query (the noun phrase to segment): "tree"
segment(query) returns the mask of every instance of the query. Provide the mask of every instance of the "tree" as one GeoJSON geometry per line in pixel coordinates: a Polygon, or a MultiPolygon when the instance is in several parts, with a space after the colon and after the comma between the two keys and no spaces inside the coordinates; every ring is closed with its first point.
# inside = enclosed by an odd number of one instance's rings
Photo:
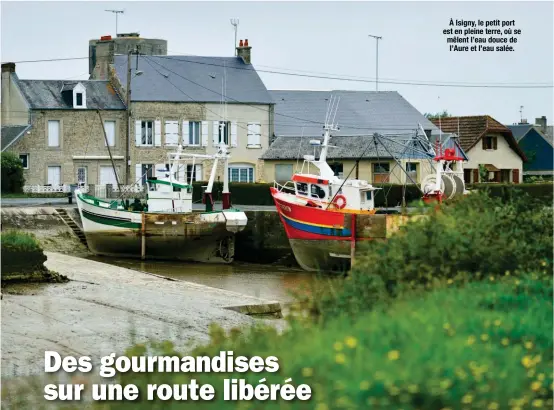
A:
{"type": "Polygon", "coordinates": [[[442,111],[444,112],[434,113],[425,113],[424,116],[430,120],[434,120],[436,119],[448,117],[452,117],[452,115],[446,110],[442,111]]]}
{"type": "Polygon", "coordinates": [[[22,193],[24,184],[23,167],[20,158],[13,153],[3,152],[1,155],[1,192],[6,193],[22,193]]]}

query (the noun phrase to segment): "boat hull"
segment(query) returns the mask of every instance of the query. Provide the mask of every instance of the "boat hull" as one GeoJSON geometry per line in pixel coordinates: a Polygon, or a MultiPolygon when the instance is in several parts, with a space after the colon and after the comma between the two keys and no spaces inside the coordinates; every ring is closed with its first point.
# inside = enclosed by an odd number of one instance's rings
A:
{"type": "Polygon", "coordinates": [[[233,211],[183,214],[175,213],[143,213],[112,209],[105,209],[84,200],[82,196],[76,195],[85,234],[90,251],[97,255],[136,258],[176,260],[211,263],[232,263],[234,256],[235,232],[240,231],[246,223],[244,213],[233,211]]]}
{"type": "Polygon", "coordinates": [[[343,272],[349,270],[351,266],[351,257],[361,256],[362,249],[359,244],[370,241],[380,241],[385,240],[409,220],[414,219],[422,215],[394,215],[340,212],[311,207],[300,204],[295,200],[293,195],[282,193],[272,187],[271,191],[278,212],[296,260],[303,269],[309,271],[343,272]]]}

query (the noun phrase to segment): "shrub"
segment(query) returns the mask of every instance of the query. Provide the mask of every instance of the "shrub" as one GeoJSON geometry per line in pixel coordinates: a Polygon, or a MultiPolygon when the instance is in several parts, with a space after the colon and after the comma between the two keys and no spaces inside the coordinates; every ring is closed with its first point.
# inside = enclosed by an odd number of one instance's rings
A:
{"type": "Polygon", "coordinates": [[[453,278],[462,273],[467,280],[480,280],[484,277],[504,275],[506,271],[537,269],[552,269],[553,220],[552,209],[534,205],[530,198],[517,198],[505,204],[497,198],[492,198],[483,193],[474,193],[449,205],[443,205],[438,212],[431,212],[429,217],[416,220],[407,224],[385,242],[371,242],[357,259],[348,281],[343,281],[339,289],[332,294],[323,295],[320,306],[323,311],[335,313],[346,310],[354,312],[373,308],[369,295],[375,293],[375,277],[382,278],[389,293],[393,288],[432,283],[436,278],[453,278]]]}
{"type": "Polygon", "coordinates": [[[24,184],[23,169],[21,161],[15,154],[8,152],[2,152],[0,157],[1,167],[1,193],[22,193],[24,184]]]}
{"type": "Polygon", "coordinates": [[[9,231],[1,234],[0,239],[1,254],[2,254],[1,262],[2,274],[25,273],[33,273],[39,271],[47,271],[43,264],[47,259],[40,245],[34,235],[28,233],[17,231],[9,231]]]}
{"type": "MultiPolygon", "coordinates": [[[[552,408],[552,281],[537,281],[528,276],[524,279],[511,278],[498,283],[473,283],[462,289],[446,286],[422,296],[406,296],[389,308],[379,308],[361,315],[352,322],[341,317],[333,318],[324,326],[291,321],[290,328],[281,334],[271,327],[256,326],[243,333],[232,331],[228,337],[219,327],[212,328],[210,343],[187,354],[194,356],[216,356],[222,351],[233,351],[235,356],[277,356],[280,368],[277,373],[127,373],[118,375],[119,383],[134,383],[144,393],[147,384],[184,384],[195,378],[199,384],[210,383],[217,392],[214,401],[189,403],[176,401],[131,403],[110,402],[103,405],[110,409],[185,408],[187,404],[196,409],[237,409],[252,408],[275,409],[356,409],[368,408],[437,410],[446,408],[505,409],[517,407],[526,408],[552,408]],[[289,377],[294,385],[307,384],[312,387],[312,399],[306,402],[298,401],[235,402],[223,401],[223,379],[244,378],[255,387],[263,377],[267,379],[265,384],[281,384],[289,377]]],[[[170,342],[134,346],[126,352],[129,357],[150,354],[183,356],[170,342]]]]}

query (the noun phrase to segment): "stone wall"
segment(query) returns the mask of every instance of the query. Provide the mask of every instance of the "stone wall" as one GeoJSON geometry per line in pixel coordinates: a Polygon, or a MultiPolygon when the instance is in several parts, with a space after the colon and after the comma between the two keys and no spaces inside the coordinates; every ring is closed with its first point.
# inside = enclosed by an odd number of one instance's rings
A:
{"type": "MultiPolygon", "coordinates": [[[[100,118],[96,110],[37,110],[32,112],[32,129],[7,150],[18,154],[29,154],[29,169],[24,170],[25,183],[29,185],[43,185],[47,183],[47,166],[61,166],[61,182],[65,184],[77,183],[77,168],[81,166],[87,167],[88,183],[99,184],[99,169],[101,165],[111,166],[108,150],[106,146],[100,118]],[[60,147],[48,147],[48,120],[60,120],[60,147]],[[105,159],[74,159],[74,156],[101,156],[105,159]]],[[[116,126],[115,147],[110,147],[112,155],[124,157],[115,161],[119,171],[119,175],[123,180],[125,169],[124,165],[126,120],[126,111],[121,110],[101,111],[102,120],[116,120],[116,126]]]]}

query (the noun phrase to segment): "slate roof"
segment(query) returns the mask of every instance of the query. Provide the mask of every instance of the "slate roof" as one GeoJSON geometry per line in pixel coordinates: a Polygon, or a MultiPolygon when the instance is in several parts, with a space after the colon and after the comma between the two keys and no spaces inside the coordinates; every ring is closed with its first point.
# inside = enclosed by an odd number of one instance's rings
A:
{"type": "Polygon", "coordinates": [[[526,162],[526,157],[513,135],[511,130],[487,114],[482,116],[447,117],[431,120],[434,124],[440,127],[443,132],[458,134],[461,147],[467,152],[473,147],[488,133],[498,133],[503,135],[512,149],[526,162]]]}
{"type": "Polygon", "coordinates": [[[1,126],[1,149],[2,153],[5,150],[21,137],[27,130],[31,128],[31,125],[12,125],[8,126],[1,126]]]}
{"type": "Polygon", "coordinates": [[[517,141],[520,142],[527,133],[532,129],[533,129],[543,138],[551,145],[553,145],[553,140],[552,136],[547,134],[543,133],[539,127],[529,124],[525,124],[519,125],[511,125],[507,126],[512,132],[517,141]]]}
{"type": "MultiPolygon", "coordinates": [[[[428,155],[426,155],[421,145],[411,146],[407,149],[404,135],[401,142],[399,137],[396,138],[385,136],[380,137],[377,141],[377,146],[375,146],[374,138],[369,136],[345,136],[331,138],[330,144],[337,147],[328,149],[328,159],[351,159],[356,160],[365,152],[363,159],[383,159],[400,158],[407,159],[411,158],[416,159],[421,159],[432,158],[428,155]]],[[[285,137],[281,136],[276,138],[261,158],[265,160],[293,160],[302,159],[304,155],[310,155],[314,153],[314,146],[310,146],[310,140],[316,140],[323,141],[323,137],[318,138],[296,137],[285,137]]],[[[316,146],[316,156],[319,156],[320,148],[316,146]]]]}
{"type": "Polygon", "coordinates": [[[345,91],[341,90],[323,91],[280,90],[271,90],[270,94],[275,102],[275,136],[295,136],[320,137],[323,132],[322,128],[328,108],[330,96],[340,97],[337,114],[335,119],[340,129],[333,134],[339,136],[372,135],[376,132],[382,134],[394,134],[411,133],[418,128],[418,123],[422,125],[425,130],[437,130],[436,126],[432,123],[398,93],[394,91],[379,92],[367,91],[345,91]]]}
{"type": "Polygon", "coordinates": [[[71,81],[51,80],[24,80],[18,79],[17,83],[24,97],[32,109],[58,110],[60,109],[65,110],[74,109],[72,104],[67,100],[63,98],[62,90],[66,91],[73,88],[79,82],[83,84],[86,89],[86,109],[91,110],[99,109],[106,110],[123,110],[127,108],[108,81],[98,80],[71,81]]]}
{"type": "MultiPolygon", "coordinates": [[[[188,102],[202,102],[219,103],[222,98],[222,82],[225,72],[226,80],[226,96],[229,103],[273,104],[273,101],[253,65],[245,64],[241,57],[164,56],[138,56],[138,70],[143,72],[142,75],[133,77],[131,83],[131,101],[188,102]]],[[[127,56],[117,54],[114,58],[114,67],[121,84],[126,84],[127,72],[127,56]]],[[[131,66],[134,73],[137,65],[137,59],[134,55],[131,59],[131,66]]]]}

